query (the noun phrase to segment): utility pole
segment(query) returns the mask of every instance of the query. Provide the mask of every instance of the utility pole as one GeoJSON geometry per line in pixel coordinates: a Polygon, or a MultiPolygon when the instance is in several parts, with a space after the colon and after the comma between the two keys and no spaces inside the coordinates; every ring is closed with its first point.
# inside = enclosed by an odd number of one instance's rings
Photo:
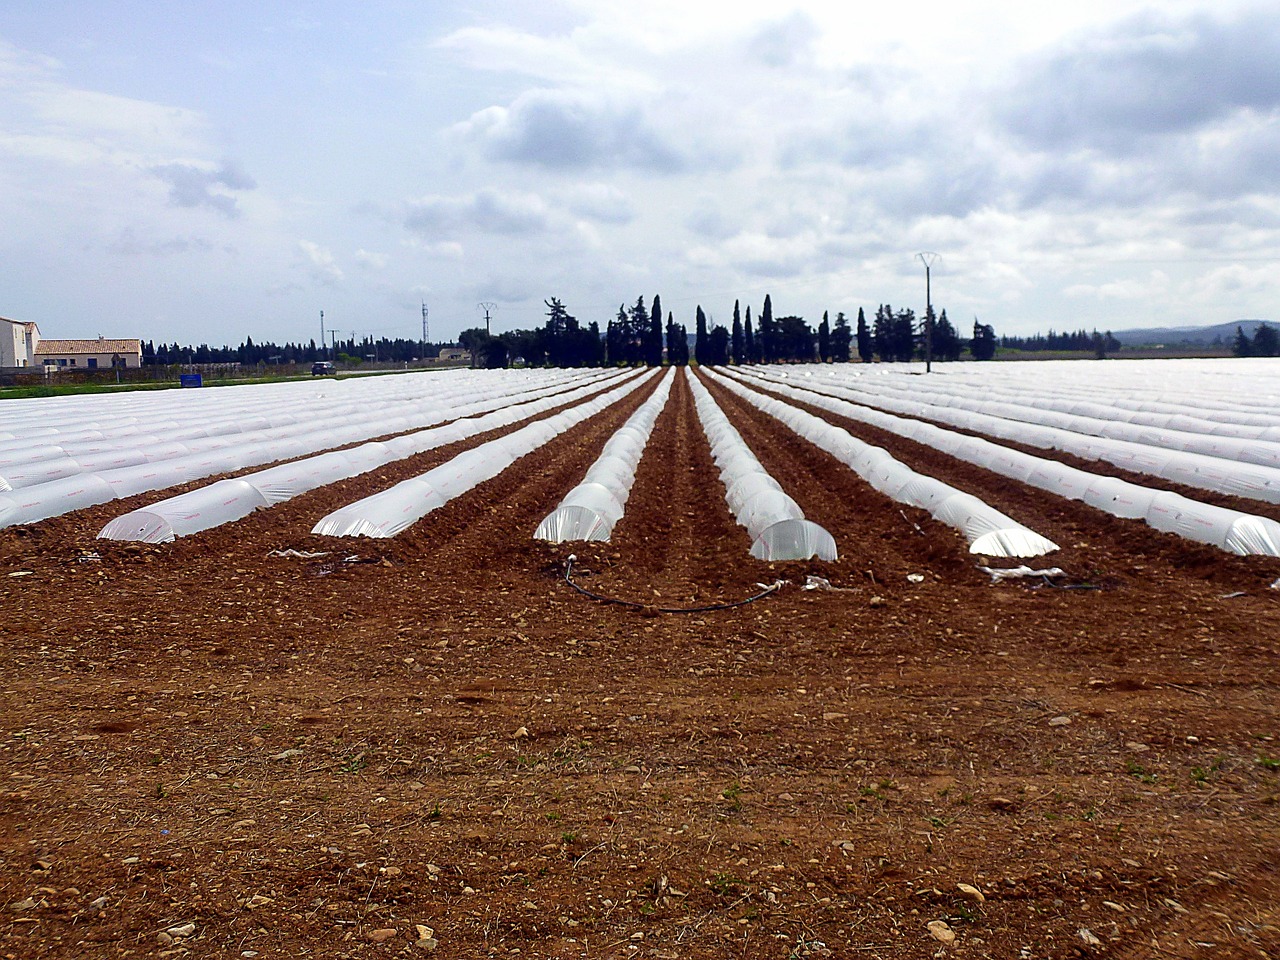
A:
{"type": "Polygon", "coordinates": [[[926,353],[926,372],[931,372],[932,352],[933,315],[931,303],[931,268],[939,258],[939,254],[932,252],[922,252],[915,255],[924,264],[926,272],[926,310],[925,331],[926,353]]]}
{"type": "Polygon", "coordinates": [[[484,314],[486,326],[486,333],[491,336],[490,324],[491,318],[490,314],[497,309],[497,304],[492,302],[482,302],[477,305],[477,310],[482,310],[484,314]]]}
{"type": "Polygon", "coordinates": [[[325,336],[324,311],[320,309],[320,329],[321,335],[320,339],[321,359],[324,359],[325,345],[325,336]]]}

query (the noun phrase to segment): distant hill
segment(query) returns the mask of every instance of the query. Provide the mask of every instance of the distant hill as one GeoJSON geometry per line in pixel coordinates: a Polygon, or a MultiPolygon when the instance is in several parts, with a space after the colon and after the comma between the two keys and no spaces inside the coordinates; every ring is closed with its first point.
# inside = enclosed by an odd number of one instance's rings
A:
{"type": "Polygon", "coordinates": [[[1125,346],[1148,346],[1160,344],[1170,346],[1183,344],[1208,346],[1217,343],[1229,346],[1233,341],[1238,327],[1242,329],[1246,336],[1252,337],[1258,326],[1265,322],[1274,327],[1272,321],[1244,320],[1201,327],[1167,327],[1147,328],[1113,331],[1114,338],[1125,346]]]}

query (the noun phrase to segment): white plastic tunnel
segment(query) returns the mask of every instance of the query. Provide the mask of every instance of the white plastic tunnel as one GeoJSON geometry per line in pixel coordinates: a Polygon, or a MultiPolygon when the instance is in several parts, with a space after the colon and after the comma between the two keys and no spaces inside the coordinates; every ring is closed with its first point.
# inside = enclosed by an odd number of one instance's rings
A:
{"type": "MultiPolygon", "coordinates": [[[[968,543],[971,553],[994,557],[1036,557],[1059,549],[1055,543],[1014,520],[978,498],[911,469],[895,459],[886,451],[857,439],[846,431],[795,407],[749,389],[738,381],[710,373],[713,378],[758,408],[776,418],[843,462],[873,487],[891,499],[926,510],[939,521],[958,530],[968,543]]],[[[770,383],[771,388],[784,392],[782,387],[770,383]]]]}
{"type": "Polygon", "coordinates": [[[831,534],[819,525],[806,519],[801,508],[763,467],[701,382],[685,368],[685,375],[694,396],[695,408],[726,491],[726,501],[737,522],[745,527],[752,540],[751,555],[759,559],[775,561],[817,558],[829,561],[838,559],[837,546],[831,534]]]}
{"type": "Polygon", "coordinates": [[[667,403],[674,378],[674,370],[669,370],[653,393],[606,443],[600,456],[587,471],[582,481],[569,492],[535,530],[534,538],[557,543],[576,540],[593,541],[609,541],[616,523],[623,517],[637,468],[658,417],[667,403]]]}
{"type": "Polygon", "coordinates": [[[479,446],[424,474],[332,512],[318,522],[311,532],[325,536],[386,538],[393,537],[451,499],[500,474],[516,460],[537,450],[550,440],[617,402],[647,381],[653,374],[645,374],[578,405],[479,446]]]}
{"type": "Polygon", "coordinates": [[[1280,523],[1267,518],[1211,505],[1177,494],[1082,470],[1054,460],[1038,457],[997,444],[983,438],[963,435],[924,421],[902,418],[827,395],[814,386],[803,390],[770,381],[770,389],[841,415],[880,427],[1050,493],[1085,503],[1116,517],[1143,520],[1152,527],[1240,555],[1280,556],[1280,523]]]}
{"type": "Polygon", "coordinates": [[[548,394],[545,388],[470,402],[452,410],[460,420],[382,441],[372,441],[344,450],[332,451],[270,468],[230,480],[222,480],[196,490],[167,499],[112,519],[99,534],[99,538],[161,543],[238,520],[257,510],[284,502],[310,490],[366,473],[386,464],[515,422],[598,391],[601,382],[592,382],[563,394],[548,394]],[[480,417],[472,416],[479,411],[489,411],[480,417]]]}
{"type": "MultiPolygon", "coordinates": [[[[124,425],[130,433],[84,446],[42,444],[40,449],[13,447],[6,454],[11,462],[0,485],[15,488],[0,494],[0,526],[39,521],[68,511],[277,460],[297,457],[368,439],[374,435],[415,429],[454,416],[467,416],[479,397],[485,410],[501,404],[501,397],[542,395],[582,376],[576,370],[573,378],[559,377],[532,391],[530,378],[505,379],[496,385],[476,379],[442,382],[430,396],[415,394],[384,402],[372,395],[364,404],[327,407],[313,399],[291,400],[293,412],[279,411],[271,416],[272,428],[206,435],[226,421],[211,421],[208,431],[194,423],[170,434],[138,433],[134,423],[124,425]],[[188,438],[182,441],[171,439],[178,433],[188,438]]],[[[260,426],[267,417],[247,417],[239,426],[260,426]]],[[[152,418],[147,424],[152,428],[164,425],[152,418]]],[[[246,391],[271,388],[242,388],[246,391]]]]}

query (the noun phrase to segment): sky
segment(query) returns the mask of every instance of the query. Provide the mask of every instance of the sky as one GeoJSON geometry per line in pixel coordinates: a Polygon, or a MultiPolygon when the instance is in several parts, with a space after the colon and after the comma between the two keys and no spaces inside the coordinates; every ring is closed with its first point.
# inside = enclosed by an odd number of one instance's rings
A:
{"type": "Polygon", "coordinates": [[[490,302],[493,332],[540,325],[554,296],[585,324],[659,293],[665,310],[692,329],[696,306],[727,326],[736,300],[757,314],[767,293],[776,315],[873,314],[879,303],[925,311],[924,251],[939,255],[929,275],[933,302],[965,332],[975,317],[1002,333],[1212,324],[1280,314],[1280,9],[1274,2],[1086,0],[1054,5],[996,0],[862,4],[744,0],[465,0],[185,0],[6,0],[0,7],[0,316],[37,322],[44,338],[131,337],[184,344],[319,340],[321,323],[345,336],[420,338],[425,301],[433,341],[484,323],[477,304],[490,302]]]}

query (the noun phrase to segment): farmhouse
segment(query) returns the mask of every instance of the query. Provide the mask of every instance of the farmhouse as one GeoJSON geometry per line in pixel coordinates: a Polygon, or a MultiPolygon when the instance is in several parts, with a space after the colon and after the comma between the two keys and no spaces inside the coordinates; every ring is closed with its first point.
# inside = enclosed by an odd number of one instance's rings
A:
{"type": "Polygon", "coordinates": [[[140,339],[108,339],[100,337],[95,340],[40,340],[35,351],[35,361],[47,367],[85,369],[90,370],[104,368],[137,369],[141,366],[142,352],[140,339]]]}
{"type": "Polygon", "coordinates": [[[40,338],[37,323],[18,321],[0,317],[0,367],[26,367],[32,365],[40,338]]]}
{"type": "Polygon", "coordinates": [[[471,357],[470,351],[459,347],[444,347],[439,350],[438,360],[442,362],[465,361],[469,361],[471,357]]]}

